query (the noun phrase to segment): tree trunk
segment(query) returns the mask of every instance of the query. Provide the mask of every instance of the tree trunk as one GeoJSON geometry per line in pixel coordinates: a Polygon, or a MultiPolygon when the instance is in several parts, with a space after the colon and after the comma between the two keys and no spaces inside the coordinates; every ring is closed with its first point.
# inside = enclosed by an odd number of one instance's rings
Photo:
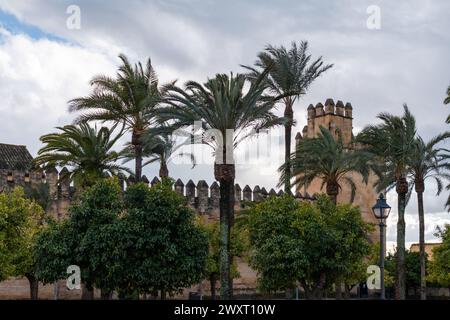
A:
{"type": "Polygon", "coordinates": [[[108,290],[103,290],[102,288],[101,293],[101,299],[104,300],[111,300],[112,298],[112,292],[108,290]]]}
{"type": "Polygon", "coordinates": [[[349,286],[345,284],[344,285],[345,291],[344,298],[347,300],[351,298],[351,289],[353,289],[349,286]]]}
{"type": "Polygon", "coordinates": [[[39,283],[37,279],[32,275],[30,274],[26,274],[28,275],[25,275],[29,282],[30,292],[30,299],[33,300],[38,300],[38,293],[39,283]]]}
{"type": "Polygon", "coordinates": [[[335,288],[336,288],[335,292],[336,298],[337,300],[341,300],[342,298],[342,284],[339,280],[336,284],[335,282],[335,288]]]}
{"type": "Polygon", "coordinates": [[[324,299],[323,298],[323,291],[326,281],[326,275],[325,273],[321,273],[319,279],[319,280],[316,286],[312,292],[313,299],[318,300],[324,299]]]}
{"type": "Polygon", "coordinates": [[[408,191],[408,183],[405,177],[398,179],[396,186],[396,190],[398,195],[398,211],[397,234],[397,258],[396,291],[396,300],[404,300],[406,296],[405,287],[405,222],[404,217],[406,205],[406,195],[408,191]]]}
{"type": "Polygon", "coordinates": [[[54,296],[54,300],[58,300],[59,298],[59,284],[58,280],[54,282],[53,285],[54,296]]]}
{"type": "Polygon", "coordinates": [[[291,166],[290,164],[291,146],[292,127],[293,123],[293,104],[292,99],[288,98],[285,103],[285,107],[284,116],[288,119],[285,125],[285,155],[286,177],[284,183],[285,184],[284,191],[288,194],[291,189],[291,185],[290,181],[291,177],[291,166]]]}
{"type": "Polygon", "coordinates": [[[82,284],[82,300],[94,300],[94,290],[92,286],[88,284],[82,284]]]}
{"type": "Polygon", "coordinates": [[[166,300],[167,296],[166,290],[165,289],[161,289],[161,300],[166,300]]]}
{"type": "Polygon", "coordinates": [[[132,144],[134,148],[135,158],[135,178],[136,182],[140,182],[141,181],[142,173],[142,151],[141,134],[138,130],[133,130],[132,137],[132,144]]]}
{"type": "Polygon", "coordinates": [[[420,300],[426,300],[426,267],[425,262],[426,264],[425,242],[424,231],[425,226],[424,215],[424,211],[423,194],[425,187],[423,180],[416,182],[415,187],[418,199],[419,228],[419,234],[420,268],[420,300]]]}
{"type": "Polygon", "coordinates": [[[160,167],[159,174],[160,178],[166,178],[170,175],[169,174],[166,162],[164,161],[162,161],[160,165],[160,167]]]}
{"type": "Polygon", "coordinates": [[[210,286],[211,296],[211,300],[216,300],[216,276],[213,272],[210,277],[210,286]]]}
{"type": "Polygon", "coordinates": [[[219,247],[220,265],[220,279],[221,283],[220,292],[222,300],[228,300],[232,298],[232,281],[230,269],[232,258],[230,254],[230,240],[231,228],[234,221],[234,204],[235,200],[234,195],[234,183],[235,169],[234,164],[214,164],[215,178],[219,181],[220,185],[220,243],[219,247]]]}

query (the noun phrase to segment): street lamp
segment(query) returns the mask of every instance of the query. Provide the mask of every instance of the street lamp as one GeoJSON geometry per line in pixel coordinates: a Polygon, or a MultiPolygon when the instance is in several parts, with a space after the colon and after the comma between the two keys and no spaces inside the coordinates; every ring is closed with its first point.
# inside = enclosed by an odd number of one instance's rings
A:
{"type": "Polygon", "coordinates": [[[388,218],[391,208],[387,203],[385,198],[383,194],[381,193],[378,198],[376,204],[372,208],[373,213],[378,220],[380,221],[379,225],[380,229],[380,273],[381,293],[380,298],[385,299],[384,271],[385,249],[385,235],[386,219],[388,218]]]}

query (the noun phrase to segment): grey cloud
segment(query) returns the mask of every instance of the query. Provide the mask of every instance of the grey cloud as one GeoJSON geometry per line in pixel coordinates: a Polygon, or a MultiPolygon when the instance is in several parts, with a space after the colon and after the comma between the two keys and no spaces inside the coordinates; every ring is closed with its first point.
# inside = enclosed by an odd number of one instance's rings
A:
{"type": "MultiPolygon", "coordinates": [[[[255,0],[218,2],[209,0],[180,1],[76,1],[82,10],[82,30],[65,29],[65,9],[72,1],[0,1],[0,9],[16,14],[22,20],[76,43],[80,48],[103,55],[114,65],[118,61],[113,59],[120,52],[125,52],[135,59],[145,60],[150,55],[163,81],[174,79],[203,81],[218,72],[241,71],[240,64],[252,64],[257,53],[268,43],[288,46],[292,40],[309,40],[311,53],[315,56],[323,56],[325,61],[336,65],[312,85],[307,95],[301,98],[296,107],[297,132],[306,124],[306,106],[311,103],[324,102],[327,97],[351,102],[354,108],[354,127],[359,128],[376,121],[375,116],[382,111],[400,114],[405,101],[418,119],[419,132],[426,139],[450,128],[443,122],[450,110],[442,104],[445,91],[450,82],[449,42],[450,38],[449,1],[414,0],[392,1],[363,0],[327,1],[259,1],[255,0]],[[381,7],[381,30],[366,29],[367,7],[374,4],[381,7]]],[[[29,134],[46,131],[72,117],[62,113],[48,121],[41,119],[29,124],[37,112],[31,107],[33,103],[16,99],[10,103],[31,103],[29,116],[11,118],[14,124],[0,129],[1,139],[17,141],[18,127],[27,127],[29,134]]],[[[237,169],[239,184],[259,184],[271,188],[278,180],[277,174],[263,175],[257,166],[242,166],[237,169]]],[[[194,177],[212,180],[212,168],[204,165],[191,170],[189,166],[176,166],[169,167],[175,175],[185,179],[194,177]]],[[[443,209],[444,197],[435,198],[433,186],[427,187],[426,198],[427,212],[445,220],[443,209]]],[[[34,152],[38,147],[37,136],[25,139],[34,152]]],[[[416,214],[414,199],[408,208],[408,214],[412,219],[416,214]]],[[[65,102],[69,98],[64,92],[55,92],[55,98],[65,102]]],[[[158,170],[151,166],[144,172],[150,176],[158,170]]],[[[94,75],[92,70],[85,69],[86,79],[94,75]]],[[[76,60],[81,69],[84,62],[76,60]]],[[[82,93],[79,83],[77,93],[82,93]]],[[[0,44],[0,53],[4,50],[0,44]]],[[[29,90],[33,91],[32,83],[29,90]]]]}

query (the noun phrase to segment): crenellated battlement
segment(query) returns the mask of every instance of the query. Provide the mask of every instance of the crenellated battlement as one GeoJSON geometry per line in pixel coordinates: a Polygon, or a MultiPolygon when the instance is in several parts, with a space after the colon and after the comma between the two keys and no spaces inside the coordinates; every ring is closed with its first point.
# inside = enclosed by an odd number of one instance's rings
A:
{"type": "Polygon", "coordinates": [[[348,101],[345,105],[340,99],[335,103],[333,99],[329,98],[325,102],[325,106],[320,102],[315,105],[311,104],[307,107],[308,123],[303,129],[302,132],[297,133],[296,138],[297,145],[303,138],[312,138],[317,136],[320,131],[320,126],[327,128],[333,135],[337,135],[337,129],[339,129],[343,137],[344,143],[348,144],[351,140],[353,127],[353,106],[348,101]]]}
{"type": "MultiPolygon", "coordinates": [[[[30,184],[35,186],[42,183],[47,184],[52,202],[50,210],[52,215],[59,218],[66,216],[68,208],[77,191],[69,179],[70,173],[68,169],[65,167],[59,171],[55,168],[50,168],[44,171],[40,169],[24,173],[14,172],[4,185],[0,178],[0,190],[6,188],[11,189],[19,185],[23,186],[30,184]],[[30,177],[25,180],[25,176],[30,177]]],[[[187,204],[200,214],[209,215],[215,215],[219,213],[220,191],[220,186],[216,180],[210,185],[204,180],[200,180],[196,183],[192,180],[185,182],[178,178],[173,185],[173,190],[186,198],[187,204]]],[[[274,196],[281,196],[285,194],[282,190],[276,191],[273,187],[269,191],[264,187],[257,185],[252,188],[246,184],[243,189],[237,183],[234,188],[235,192],[235,209],[238,210],[244,208],[246,202],[260,202],[269,197],[274,196]]],[[[128,187],[136,183],[134,176],[126,176],[121,173],[118,177],[120,187],[124,191],[128,187]]],[[[161,182],[158,177],[154,177],[151,181],[144,175],[142,178],[142,182],[148,185],[150,188],[161,182]]],[[[309,195],[308,193],[302,194],[298,192],[295,196],[298,200],[314,201],[315,197],[309,195]]]]}
{"type": "Polygon", "coordinates": [[[312,119],[328,115],[332,115],[353,119],[353,109],[352,105],[348,101],[345,105],[340,99],[335,103],[333,99],[329,98],[325,102],[325,106],[320,102],[315,105],[311,104],[307,107],[308,119],[312,119]]]}

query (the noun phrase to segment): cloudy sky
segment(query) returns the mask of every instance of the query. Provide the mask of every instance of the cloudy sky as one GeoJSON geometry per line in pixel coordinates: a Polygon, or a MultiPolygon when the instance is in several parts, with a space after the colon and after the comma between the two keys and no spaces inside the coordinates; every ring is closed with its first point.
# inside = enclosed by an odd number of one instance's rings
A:
{"type": "MultiPolygon", "coordinates": [[[[257,53],[268,44],[288,46],[292,41],[309,40],[312,55],[321,57],[335,66],[314,83],[307,94],[296,104],[295,115],[299,132],[306,123],[306,107],[311,103],[324,102],[327,97],[351,102],[354,108],[354,126],[356,132],[369,123],[375,122],[377,113],[385,111],[400,115],[403,103],[407,103],[417,118],[420,134],[427,139],[449,128],[443,121],[450,110],[443,105],[444,93],[450,82],[450,21],[448,17],[450,2],[445,0],[362,1],[358,0],[326,1],[290,1],[232,0],[220,3],[210,0],[123,1],[99,0],[84,1],[20,0],[0,0],[0,142],[26,145],[34,156],[40,147],[39,136],[52,131],[54,127],[70,123],[75,116],[67,112],[67,100],[88,94],[90,89],[87,81],[99,74],[114,75],[118,63],[117,54],[124,53],[134,61],[143,61],[150,57],[162,83],[176,79],[182,83],[188,79],[203,81],[217,73],[242,72],[240,64],[252,64],[257,53]],[[375,4],[380,10],[380,29],[368,28],[367,22],[373,12],[367,9],[375,4]],[[72,12],[71,4],[80,8],[80,28],[73,28],[72,12]]],[[[269,189],[277,184],[276,168],[281,164],[282,148],[272,142],[270,155],[238,167],[237,183],[264,186],[269,189]]],[[[450,221],[450,215],[443,210],[445,197],[435,197],[435,188],[430,183],[426,192],[427,227],[426,234],[427,240],[435,240],[433,234],[436,226],[450,221]]],[[[191,170],[189,165],[170,164],[171,176],[195,180],[204,179],[211,183],[213,176],[212,167],[206,163],[191,170]]],[[[407,212],[407,243],[418,242],[417,212],[414,196],[407,212]]],[[[395,241],[396,214],[394,210],[389,220],[388,235],[389,245],[395,241]]],[[[157,174],[157,167],[148,167],[143,172],[151,178],[157,174]]],[[[395,207],[396,200],[393,194],[387,199],[395,207]]],[[[246,146],[255,146],[254,141],[246,146]]]]}

